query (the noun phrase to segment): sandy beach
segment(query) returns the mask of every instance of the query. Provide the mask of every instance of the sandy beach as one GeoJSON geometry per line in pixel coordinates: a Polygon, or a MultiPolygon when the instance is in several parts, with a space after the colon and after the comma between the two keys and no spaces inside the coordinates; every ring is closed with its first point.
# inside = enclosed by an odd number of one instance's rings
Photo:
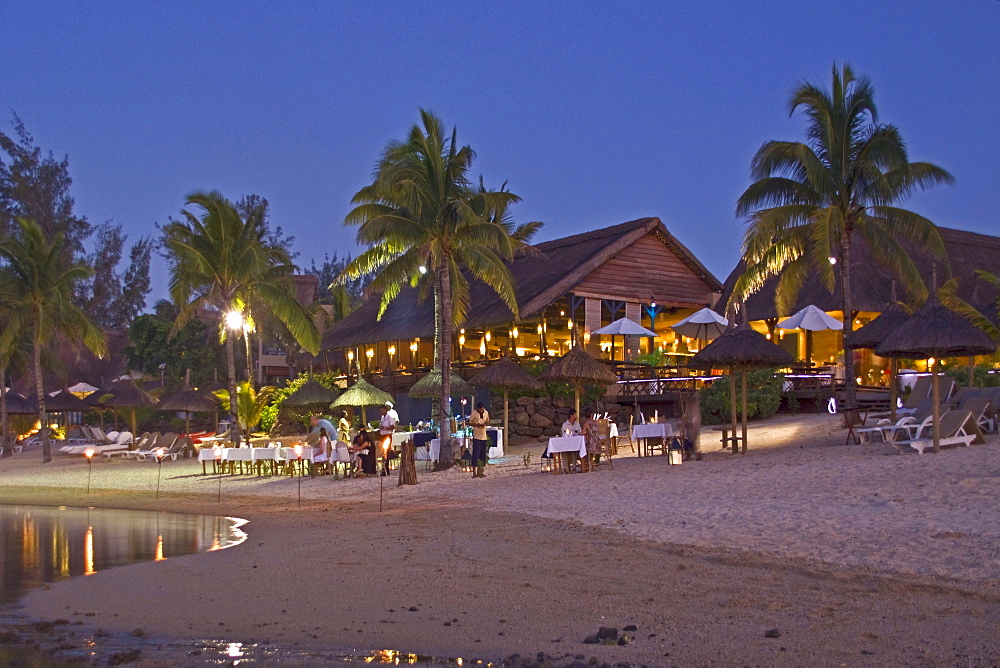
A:
{"type": "MultiPolygon", "coordinates": [[[[217,502],[218,479],[192,461],[164,463],[161,498],[155,501],[156,464],[95,461],[92,496],[85,496],[86,462],[64,456],[43,467],[36,451],[0,462],[0,502],[83,505],[223,514],[247,518],[248,541],[234,549],[118,568],[54,584],[25,598],[23,611],[35,619],[80,618],[83,630],[129,631],[139,626],[155,637],[270,644],[287,649],[361,651],[384,649],[495,662],[515,654],[536,660],[540,651],[558,665],[576,663],[802,665],[995,665],[1000,659],[1000,520],[1000,439],[993,434],[984,445],[902,457],[885,444],[843,446],[844,432],[829,415],[781,416],[750,426],[750,452],[738,457],[719,451],[717,431],[703,430],[704,459],[669,468],[664,457],[618,456],[613,471],[557,476],[539,471],[540,445],[516,450],[477,481],[457,470],[429,474],[419,463],[417,487],[384,486],[385,512],[378,513],[378,479],[336,481],[329,477],[303,480],[303,508],[296,507],[297,479],[226,476],[217,502]],[[628,627],[629,644],[609,646],[582,643],[601,626],[628,627]],[[527,468],[520,455],[530,450],[535,455],[527,468]]],[[[144,651],[148,665],[177,665],[177,656],[144,651]]]]}

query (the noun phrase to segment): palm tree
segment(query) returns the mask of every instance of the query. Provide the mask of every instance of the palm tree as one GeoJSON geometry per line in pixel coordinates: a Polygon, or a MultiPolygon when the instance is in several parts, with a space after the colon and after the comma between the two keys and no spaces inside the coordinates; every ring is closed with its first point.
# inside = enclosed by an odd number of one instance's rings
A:
{"type": "Polygon", "coordinates": [[[174,328],[175,332],[201,308],[215,309],[219,313],[220,330],[226,349],[233,440],[239,445],[241,433],[238,417],[234,340],[249,315],[248,304],[264,309],[283,323],[302,347],[315,354],[319,347],[319,336],[315,323],[297,300],[290,279],[296,269],[285,249],[267,240],[267,226],[257,208],[242,216],[233,204],[216,191],[194,193],[188,197],[187,204],[198,209],[198,215],[184,209],[181,220],[173,220],[163,227],[164,242],[171,255],[170,294],[180,309],[174,328]]]}
{"type": "Polygon", "coordinates": [[[73,342],[81,342],[99,356],[105,353],[104,333],[72,301],[73,288],[78,281],[88,278],[93,270],[84,264],[67,264],[66,237],[58,232],[49,239],[42,227],[32,220],[18,219],[15,235],[0,242],[0,258],[5,262],[0,279],[14,308],[7,313],[15,327],[23,327],[30,337],[32,348],[32,369],[35,377],[36,395],[43,440],[43,463],[51,462],[51,445],[46,427],[45,393],[42,372],[42,349],[47,346],[59,335],[73,342]]]}
{"type": "Polygon", "coordinates": [[[536,222],[517,228],[507,218],[507,208],[521,198],[503,189],[495,191],[472,187],[468,174],[475,152],[468,146],[459,147],[455,128],[448,139],[440,120],[431,112],[420,109],[422,124],[412,126],[407,142],[389,141],[377,167],[373,184],[361,189],[351,201],[358,206],[347,215],[345,224],[358,226],[357,241],[369,248],[352,261],[343,272],[342,279],[375,274],[369,288],[381,295],[380,317],[405,284],[420,288],[421,298],[433,291],[435,307],[436,364],[444,374],[439,406],[441,449],[438,468],[451,466],[449,410],[452,340],[456,326],[464,321],[469,309],[469,275],[493,288],[517,319],[518,311],[513,279],[505,263],[526,247],[528,239],[541,225],[536,222]]]}
{"type": "MultiPolygon", "coordinates": [[[[749,220],[742,247],[746,269],[735,285],[732,300],[737,301],[758,290],[769,278],[780,275],[775,300],[779,312],[788,313],[806,277],[816,272],[831,293],[838,281],[841,288],[845,338],[852,329],[850,270],[852,243],[862,241],[877,259],[893,269],[915,300],[920,301],[927,291],[903,244],[912,244],[935,257],[944,258],[945,246],[933,222],[913,212],[893,206],[916,190],[954,181],[948,171],[927,162],[909,162],[903,140],[896,126],[879,124],[872,83],[865,77],[857,78],[847,64],[841,71],[833,67],[831,91],[804,82],[793,94],[789,102],[790,115],[802,107],[808,122],[806,142],[768,141],[756,152],[750,169],[754,182],[739,199],[736,214],[749,220]]],[[[853,359],[849,349],[845,353],[848,407],[855,403],[853,359]]]]}

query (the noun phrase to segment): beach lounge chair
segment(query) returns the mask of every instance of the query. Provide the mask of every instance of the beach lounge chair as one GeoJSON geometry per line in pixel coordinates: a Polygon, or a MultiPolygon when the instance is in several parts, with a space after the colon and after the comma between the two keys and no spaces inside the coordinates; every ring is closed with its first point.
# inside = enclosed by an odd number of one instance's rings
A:
{"type": "MultiPolygon", "coordinates": [[[[967,447],[976,441],[982,442],[982,435],[969,410],[961,411],[950,411],[941,419],[940,428],[940,447],[948,447],[961,444],[967,447]]],[[[914,449],[920,454],[933,447],[933,441],[932,426],[928,426],[923,437],[919,437],[907,440],[893,442],[892,444],[901,454],[909,448],[914,449]]]]}
{"type": "Polygon", "coordinates": [[[931,376],[920,376],[917,379],[909,395],[901,408],[896,411],[897,415],[904,415],[913,414],[918,408],[923,400],[929,397],[932,387],[932,381],[931,376]]]}
{"type": "Polygon", "coordinates": [[[117,456],[124,458],[131,455],[136,451],[144,449],[159,436],[159,432],[154,432],[152,435],[148,432],[144,432],[138,439],[134,439],[134,449],[130,450],[128,446],[120,447],[112,447],[102,450],[102,454],[109,458],[113,458],[117,456]]]}
{"type": "Polygon", "coordinates": [[[986,414],[991,404],[989,397],[975,396],[964,401],[961,410],[968,410],[971,414],[973,419],[982,431],[992,431],[993,420],[986,414]]]}
{"type": "MultiPolygon", "coordinates": [[[[881,418],[875,426],[857,429],[853,430],[861,442],[872,442],[874,436],[878,436],[880,441],[885,442],[895,440],[898,434],[910,432],[909,427],[915,427],[932,415],[932,399],[928,396],[920,404],[913,414],[899,416],[894,423],[888,418],[881,418]]],[[[945,412],[948,407],[942,407],[945,412]]]]}
{"type": "Polygon", "coordinates": [[[140,451],[132,451],[131,455],[138,461],[145,461],[151,459],[155,459],[155,452],[162,448],[165,452],[171,450],[178,441],[178,435],[173,432],[168,432],[158,436],[158,437],[147,444],[147,447],[140,451]]]}

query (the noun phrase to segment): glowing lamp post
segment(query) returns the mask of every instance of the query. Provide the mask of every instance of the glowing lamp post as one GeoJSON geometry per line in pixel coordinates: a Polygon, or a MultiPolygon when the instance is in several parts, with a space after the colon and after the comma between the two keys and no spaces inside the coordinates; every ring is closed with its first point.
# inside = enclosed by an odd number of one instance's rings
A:
{"type": "Polygon", "coordinates": [[[156,492],[155,498],[158,499],[159,492],[160,488],[160,484],[162,472],[162,464],[165,454],[165,449],[161,447],[156,449],[154,453],[157,460],[158,466],[158,472],[156,492]]]}
{"type": "Polygon", "coordinates": [[[91,491],[92,469],[92,458],[95,453],[96,452],[94,448],[87,448],[84,453],[87,459],[88,463],[88,476],[87,495],[89,496],[91,491]]]}

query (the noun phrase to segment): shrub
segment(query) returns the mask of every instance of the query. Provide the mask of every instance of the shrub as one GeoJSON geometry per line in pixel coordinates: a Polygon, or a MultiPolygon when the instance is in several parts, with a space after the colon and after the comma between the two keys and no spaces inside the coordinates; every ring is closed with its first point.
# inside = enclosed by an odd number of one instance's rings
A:
{"type": "MultiPolygon", "coordinates": [[[[994,387],[1000,385],[1000,374],[990,374],[989,371],[993,368],[992,364],[986,363],[975,365],[973,374],[975,387],[994,387]]],[[[955,363],[950,365],[945,369],[944,373],[955,380],[956,384],[960,387],[966,387],[968,384],[968,365],[955,363]]]]}
{"type": "MultiPolygon", "coordinates": [[[[782,391],[783,375],[775,375],[774,369],[762,369],[747,372],[747,384],[748,390],[747,407],[748,419],[764,419],[773,416],[780,406],[782,391]]],[[[709,425],[726,423],[730,418],[729,385],[729,376],[722,376],[711,385],[700,392],[702,419],[703,424],[709,425]]],[[[740,378],[737,374],[736,383],[736,395],[737,412],[740,408],[741,394],[740,378]]]]}

